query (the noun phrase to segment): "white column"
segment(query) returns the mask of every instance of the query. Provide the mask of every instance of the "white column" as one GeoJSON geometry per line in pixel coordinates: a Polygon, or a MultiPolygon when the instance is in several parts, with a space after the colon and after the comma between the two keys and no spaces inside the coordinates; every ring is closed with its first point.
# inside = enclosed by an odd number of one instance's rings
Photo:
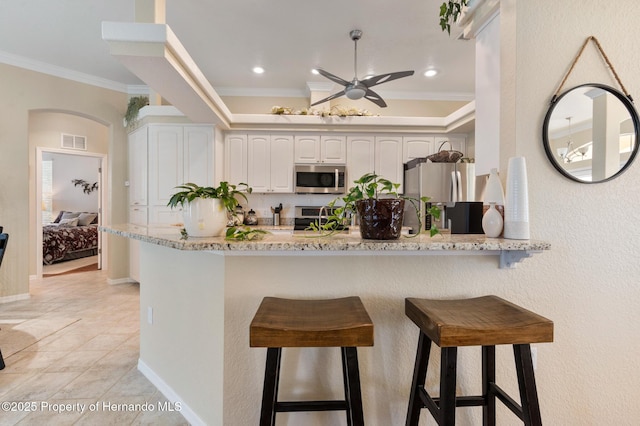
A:
{"type": "Polygon", "coordinates": [[[469,7],[462,19],[461,24],[465,25],[463,37],[469,39],[475,39],[476,46],[475,85],[475,153],[476,175],[489,174],[492,168],[500,168],[500,96],[501,78],[500,71],[501,67],[500,58],[500,13],[498,0],[477,0],[469,2],[469,7]]]}
{"type": "Polygon", "coordinates": [[[620,168],[620,124],[628,115],[619,100],[613,95],[601,89],[594,89],[585,94],[593,99],[593,123],[592,166],[592,175],[594,181],[605,179],[617,173],[620,168]]]}

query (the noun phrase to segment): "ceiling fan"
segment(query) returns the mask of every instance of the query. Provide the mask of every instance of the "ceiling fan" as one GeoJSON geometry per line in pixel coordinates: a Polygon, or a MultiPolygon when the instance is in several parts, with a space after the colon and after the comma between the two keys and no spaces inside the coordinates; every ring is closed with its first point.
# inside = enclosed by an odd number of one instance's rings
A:
{"type": "Polygon", "coordinates": [[[359,80],[357,76],[357,42],[362,36],[362,31],[356,29],[349,32],[351,38],[354,42],[354,76],[353,80],[349,82],[322,69],[316,68],[319,74],[338,84],[345,86],[345,89],[328,97],[314,103],[310,106],[314,106],[339,97],[345,95],[350,99],[355,100],[360,99],[363,97],[373,102],[382,108],[388,106],[381,97],[370,88],[379,84],[405,77],[413,75],[414,71],[406,71],[387,73],[359,80]]]}

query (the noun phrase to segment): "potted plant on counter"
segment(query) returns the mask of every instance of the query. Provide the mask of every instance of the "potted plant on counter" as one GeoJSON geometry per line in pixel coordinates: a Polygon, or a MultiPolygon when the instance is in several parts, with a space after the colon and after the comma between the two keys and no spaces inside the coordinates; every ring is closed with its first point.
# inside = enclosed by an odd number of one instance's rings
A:
{"type": "Polygon", "coordinates": [[[228,212],[233,212],[239,203],[236,197],[239,196],[247,200],[246,193],[251,193],[252,189],[244,182],[234,186],[223,180],[217,187],[204,187],[191,183],[186,183],[175,188],[182,190],[172,195],[167,205],[172,208],[179,206],[183,207],[183,214],[185,231],[188,236],[199,237],[208,237],[222,235],[228,223],[228,212]]]}
{"type": "MultiPolygon", "coordinates": [[[[329,203],[332,213],[324,224],[314,223],[311,228],[329,235],[343,228],[348,222],[350,217],[357,214],[360,220],[360,232],[363,239],[377,239],[381,240],[396,239],[400,237],[403,220],[405,203],[410,202],[418,218],[419,230],[414,236],[419,235],[422,227],[422,219],[419,214],[419,203],[425,203],[429,201],[429,197],[422,197],[418,199],[397,194],[400,185],[383,178],[373,173],[367,173],[353,183],[356,185],[349,189],[346,195],[337,198],[329,203]],[[343,207],[334,205],[340,201],[344,202],[343,207]]],[[[440,218],[440,210],[436,205],[427,209],[426,213],[436,219],[440,218]]],[[[435,225],[436,220],[432,220],[430,235],[434,236],[439,232],[435,225]]]]}

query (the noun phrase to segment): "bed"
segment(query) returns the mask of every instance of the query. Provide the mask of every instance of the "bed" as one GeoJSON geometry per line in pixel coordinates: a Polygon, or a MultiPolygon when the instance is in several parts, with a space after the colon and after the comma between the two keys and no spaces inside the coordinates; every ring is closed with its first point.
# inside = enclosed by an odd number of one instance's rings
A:
{"type": "Polygon", "coordinates": [[[98,251],[98,231],[97,218],[97,214],[87,213],[79,213],[75,216],[75,212],[65,212],[70,214],[65,217],[62,211],[54,223],[43,226],[43,264],[48,265],[58,262],[96,255],[98,251]]]}

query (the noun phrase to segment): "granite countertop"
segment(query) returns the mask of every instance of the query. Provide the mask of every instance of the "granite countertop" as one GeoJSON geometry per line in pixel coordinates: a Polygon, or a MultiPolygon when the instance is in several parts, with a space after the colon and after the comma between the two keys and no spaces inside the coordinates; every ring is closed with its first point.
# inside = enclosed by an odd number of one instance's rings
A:
{"type": "Polygon", "coordinates": [[[244,251],[388,251],[402,252],[433,251],[535,251],[549,250],[552,246],[548,242],[532,240],[514,240],[498,238],[488,238],[481,234],[443,234],[430,237],[427,232],[415,237],[403,236],[396,240],[363,240],[358,232],[338,233],[325,238],[309,232],[292,234],[292,226],[260,226],[256,228],[272,232],[259,241],[228,241],[221,237],[191,238],[181,239],[180,228],[173,226],[152,226],[148,227],[129,224],[104,227],[100,227],[101,231],[149,243],[181,250],[244,251]]]}

